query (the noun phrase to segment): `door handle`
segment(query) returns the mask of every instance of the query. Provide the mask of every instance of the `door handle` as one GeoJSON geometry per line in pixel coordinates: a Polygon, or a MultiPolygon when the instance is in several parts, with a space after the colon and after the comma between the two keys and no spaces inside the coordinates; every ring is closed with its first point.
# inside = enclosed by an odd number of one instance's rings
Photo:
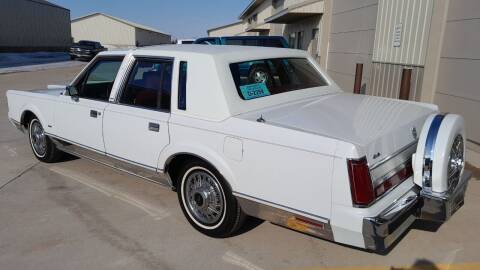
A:
{"type": "Polygon", "coordinates": [[[154,123],[150,122],[148,126],[149,131],[158,132],[159,132],[160,126],[158,123],[154,123]]]}
{"type": "Polygon", "coordinates": [[[97,118],[97,117],[100,113],[95,110],[90,110],[90,117],[97,118]]]}

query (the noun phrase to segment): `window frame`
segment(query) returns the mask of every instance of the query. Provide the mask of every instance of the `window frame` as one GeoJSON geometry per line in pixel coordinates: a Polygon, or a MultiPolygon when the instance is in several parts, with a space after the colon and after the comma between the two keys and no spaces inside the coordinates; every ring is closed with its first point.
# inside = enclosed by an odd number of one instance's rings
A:
{"type": "Polygon", "coordinates": [[[179,61],[178,68],[178,75],[177,96],[177,109],[179,110],[186,111],[187,107],[187,92],[188,72],[188,61],[179,61]],[[186,66],[184,84],[184,86],[182,86],[182,74],[181,76],[182,70],[182,64],[185,64],[186,66]],[[183,95],[184,99],[184,104],[181,104],[181,95],[183,95]]]}
{"type": "Polygon", "coordinates": [[[166,113],[171,113],[172,109],[172,99],[173,83],[174,75],[173,73],[175,69],[174,68],[175,59],[173,57],[151,56],[147,56],[135,55],[133,60],[129,65],[127,73],[127,76],[124,77],[124,79],[116,96],[114,103],[118,105],[130,107],[147,110],[166,113]],[[171,87],[170,91],[171,95],[170,100],[170,109],[155,109],[142,106],[138,106],[131,104],[120,103],[120,100],[125,91],[134,70],[136,66],[139,61],[160,62],[171,62],[172,66],[171,87]]]}
{"type": "MultiPolygon", "coordinates": [[[[117,76],[120,71],[120,69],[122,64],[125,58],[125,55],[109,55],[107,56],[99,56],[94,59],[85,69],[70,85],[76,87],[78,92],[78,87],[81,82],[82,86],[82,88],[85,83],[88,77],[91,73],[93,68],[97,65],[98,62],[106,60],[109,61],[116,60],[120,61],[120,65],[114,80],[113,81],[114,84],[117,76]]],[[[80,99],[90,100],[94,101],[103,102],[109,103],[110,97],[113,91],[113,86],[112,84],[112,88],[110,91],[110,96],[105,100],[96,99],[79,96],[77,97],[80,99]]],[[[65,95],[69,95],[67,91],[65,95]]]]}
{"type": "Polygon", "coordinates": [[[297,57],[293,56],[295,57],[277,57],[261,59],[243,61],[239,62],[232,62],[228,64],[228,66],[232,80],[237,91],[237,95],[240,100],[249,102],[247,101],[269,97],[276,95],[284,94],[296,91],[301,91],[312,88],[329,86],[331,85],[329,81],[324,75],[320,69],[318,69],[310,59],[306,57],[297,57]],[[274,59],[302,59],[306,60],[312,69],[316,71],[323,81],[324,81],[325,85],[318,86],[306,88],[302,88],[288,91],[272,95],[265,96],[257,98],[251,99],[245,99],[245,98],[242,93],[240,87],[241,86],[235,79],[232,70],[232,65],[244,63],[244,62],[261,61],[273,60],[274,59]]]}

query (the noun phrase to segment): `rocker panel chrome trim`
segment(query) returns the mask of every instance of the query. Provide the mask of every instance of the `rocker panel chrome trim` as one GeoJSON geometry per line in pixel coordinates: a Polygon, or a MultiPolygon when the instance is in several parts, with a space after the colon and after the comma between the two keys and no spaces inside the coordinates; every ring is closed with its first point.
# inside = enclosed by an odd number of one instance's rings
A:
{"type": "MultiPolygon", "coordinates": [[[[243,212],[251,216],[285,227],[311,235],[324,239],[330,240],[334,240],[332,228],[328,219],[321,218],[322,220],[313,219],[308,216],[315,216],[310,214],[306,215],[299,214],[292,211],[284,210],[272,205],[255,200],[245,197],[246,195],[235,193],[234,194],[243,212]],[[307,223],[312,224],[318,224],[309,227],[307,230],[301,228],[304,226],[296,226],[291,222],[295,220],[302,220],[307,223]]],[[[293,210],[296,212],[303,212],[298,210],[293,210]]]]}
{"type": "Polygon", "coordinates": [[[140,164],[114,156],[80,144],[73,142],[52,134],[46,134],[49,136],[59,149],[70,154],[91,160],[106,166],[119,170],[155,183],[171,188],[172,186],[170,178],[160,170],[155,168],[140,164]]]}

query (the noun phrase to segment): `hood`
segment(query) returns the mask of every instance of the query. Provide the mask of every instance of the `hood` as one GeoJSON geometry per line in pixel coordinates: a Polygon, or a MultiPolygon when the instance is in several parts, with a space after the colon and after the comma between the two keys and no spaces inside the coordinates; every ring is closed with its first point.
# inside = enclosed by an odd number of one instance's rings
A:
{"type": "Polygon", "coordinates": [[[323,96],[258,111],[244,115],[244,118],[257,119],[261,115],[267,124],[279,126],[329,137],[353,144],[363,149],[368,159],[375,154],[377,160],[417,140],[413,135],[412,129],[415,128],[419,135],[426,117],[437,110],[437,106],[420,103],[363,95],[341,93],[323,96]]]}

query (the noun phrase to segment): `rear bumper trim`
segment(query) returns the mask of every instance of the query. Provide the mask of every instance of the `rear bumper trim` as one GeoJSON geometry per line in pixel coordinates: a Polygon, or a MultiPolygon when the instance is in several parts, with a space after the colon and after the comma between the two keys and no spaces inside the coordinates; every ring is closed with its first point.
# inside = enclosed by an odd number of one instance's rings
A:
{"type": "Polygon", "coordinates": [[[472,174],[468,171],[464,171],[461,180],[451,195],[447,197],[429,193],[429,194],[422,192],[418,186],[415,186],[402,197],[394,202],[377,216],[364,218],[362,231],[366,249],[372,250],[378,252],[386,250],[411,226],[416,219],[421,219],[439,222],[446,222],[463,204],[467,186],[472,174]]]}

